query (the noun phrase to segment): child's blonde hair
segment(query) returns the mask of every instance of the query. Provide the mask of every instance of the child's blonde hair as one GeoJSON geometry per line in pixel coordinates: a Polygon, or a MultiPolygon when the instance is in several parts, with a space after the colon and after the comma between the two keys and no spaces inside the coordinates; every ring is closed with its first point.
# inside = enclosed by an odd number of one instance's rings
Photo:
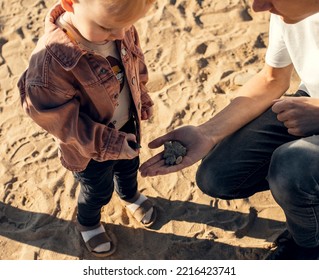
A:
{"type": "Polygon", "coordinates": [[[156,0],[99,0],[99,1],[102,6],[107,5],[107,8],[112,14],[120,19],[128,20],[133,17],[134,17],[136,13],[142,10],[145,10],[149,5],[153,4],[156,0]]]}

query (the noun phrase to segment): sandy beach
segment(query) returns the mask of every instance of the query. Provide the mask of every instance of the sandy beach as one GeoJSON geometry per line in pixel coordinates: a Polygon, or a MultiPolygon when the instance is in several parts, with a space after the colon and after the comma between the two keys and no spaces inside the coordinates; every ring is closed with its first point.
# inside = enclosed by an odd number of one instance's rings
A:
{"type": "MultiPolygon", "coordinates": [[[[35,124],[22,110],[16,84],[21,74],[27,66],[29,57],[38,39],[43,33],[43,21],[48,10],[56,1],[13,0],[9,1],[0,0],[0,186],[0,260],[64,260],[95,259],[84,247],[74,224],[79,187],[71,172],[62,167],[59,160],[57,143],[52,136],[35,124]]],[[[191,124],[197,125],[208,120],[230,102],[239,87],[262,68],[268,39],[268,13],[255,14],[249,7],[249,0],[200,0],[194,1],[172,0],[157,1],[147,15],[136,24],[149,70],[150,79],[148,87],[155,104],[154,117],[143,124],[143,136],[141,154],[141,163],[158,152],[147,148],[147,142],[180,126],[191,124]]],[[[155,202],[159,210],[159,218],[152,230],[143,228],[126,212],[115,193],[109,204],[103,208],[102,220],[118,239],[118,251],[106,259],[125,260],[192,260],[205,259],[220,260],[263,259],[276,236],[286,227],[283,213],[273,199],[269,191],[259,193],[250,198],[228,201],[212,198],[202,193],[196,185],[195,176],[198,163],[180,172],[160,177],[146,178],[139,177],[139,190],[155,202]]],[[[290,91],[298,84],[297,78],[290,91]]]]}

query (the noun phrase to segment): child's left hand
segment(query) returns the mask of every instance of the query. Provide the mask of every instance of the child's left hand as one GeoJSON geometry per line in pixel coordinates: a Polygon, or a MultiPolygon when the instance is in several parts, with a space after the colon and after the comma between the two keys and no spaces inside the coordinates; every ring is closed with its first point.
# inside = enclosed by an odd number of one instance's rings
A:
{"type": "Polygon", "coordinates": [[[141,114],[141,119],[143,120],[147,120],[151,118],[153,114],[153,107],[148,107],[147,109],[142,111],[141,114]]]}

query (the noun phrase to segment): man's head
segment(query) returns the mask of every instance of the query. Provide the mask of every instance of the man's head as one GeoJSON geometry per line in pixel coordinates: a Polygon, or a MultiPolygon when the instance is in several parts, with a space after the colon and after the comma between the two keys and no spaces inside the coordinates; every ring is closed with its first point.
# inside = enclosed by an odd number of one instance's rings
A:
{"type": "Polygon", "coordinates": [[[268,11],[272,13],[277,14],[281,16],[284,22],[291,24],[296,23],[314,14],[319,12],[319,0],[252,0],[252,7],[255,12],[268,11]]]}
{"type": "Polygon", "coordinates": [[[72,23],[85,39],[94,42],[102,42],[108,40],[122,39],[126,31],[138,20],[144,16],[151,6],[151,5],[156,0],[78,0],[61,0],[62,7],[69,13],[72,23]]]}

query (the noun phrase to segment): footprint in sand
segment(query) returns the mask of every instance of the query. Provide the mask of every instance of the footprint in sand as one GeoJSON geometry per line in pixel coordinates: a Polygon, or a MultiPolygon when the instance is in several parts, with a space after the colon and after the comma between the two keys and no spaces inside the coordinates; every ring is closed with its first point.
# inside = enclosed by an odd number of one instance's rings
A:
{"type": "MultiPolygon", "coordinates": [[[[40,154],[39,153],[36,149],[35,145],[33,143],[29,142],[22,143],[18,144],[15,142],[12,146],[13,149],[16,145],[18,145],[11,157],[10,156],[10,161],[14,164],[20,161],[25,161],[26,157],[32,156],[30,157],[35,157],[40,154]]],[[[19,141],[20,142],[22,139],[19,141]]]]}
{"type": "Polygon", "coordinates": [[[5,184],[4,191],[1,196],[0,211],[1,231],[8,232],[16,232],[20,230],[30,230],[34,231],[37,228],[48,224],[55,217],[49,214],[54,212],[55,206],[52,195],[48,189],[44,187],[39,188],[36,186],[28,187],[29,183],[27,182],[21,182],[18,177],[14,177],[5,184]],[[48,213],[48,215],[42,214],[40,213],[48,213]]]}

